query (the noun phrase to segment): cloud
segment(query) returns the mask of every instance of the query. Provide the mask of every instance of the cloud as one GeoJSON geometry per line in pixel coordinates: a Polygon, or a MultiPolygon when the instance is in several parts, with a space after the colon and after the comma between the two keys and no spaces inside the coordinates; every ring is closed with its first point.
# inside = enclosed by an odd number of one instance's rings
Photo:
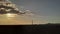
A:
{"type": "Polygon", "coordinates": [[[7,0],[5,1],[12,3],[11,1],[7,0]]]}

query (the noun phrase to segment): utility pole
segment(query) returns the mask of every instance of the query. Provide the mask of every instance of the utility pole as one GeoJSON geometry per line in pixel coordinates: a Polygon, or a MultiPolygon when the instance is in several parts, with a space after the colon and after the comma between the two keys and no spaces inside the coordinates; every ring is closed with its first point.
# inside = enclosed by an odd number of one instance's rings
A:
{"type": "Polygon", "coordinates": [[[32,26],[33,24],[33,18],[32,20],[32,26]]]}

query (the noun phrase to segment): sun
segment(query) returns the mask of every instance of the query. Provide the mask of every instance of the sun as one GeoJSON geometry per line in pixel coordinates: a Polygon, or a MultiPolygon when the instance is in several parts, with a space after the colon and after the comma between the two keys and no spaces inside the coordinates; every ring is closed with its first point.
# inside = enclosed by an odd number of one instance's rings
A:
{"type": "Polygon", "coordinates": [[[9,17],[15,17],[17,15],[15,14],[7,13],[6,16],[9,17]]]}

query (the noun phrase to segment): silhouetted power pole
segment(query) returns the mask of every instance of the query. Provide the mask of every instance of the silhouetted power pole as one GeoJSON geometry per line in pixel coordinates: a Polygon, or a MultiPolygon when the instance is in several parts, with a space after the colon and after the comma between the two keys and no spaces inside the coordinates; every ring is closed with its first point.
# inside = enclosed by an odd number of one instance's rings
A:
{"type": "Polygon", "coordinates": [[[32,26],[33,24],[33,18],[32,20],[32,26]]]}

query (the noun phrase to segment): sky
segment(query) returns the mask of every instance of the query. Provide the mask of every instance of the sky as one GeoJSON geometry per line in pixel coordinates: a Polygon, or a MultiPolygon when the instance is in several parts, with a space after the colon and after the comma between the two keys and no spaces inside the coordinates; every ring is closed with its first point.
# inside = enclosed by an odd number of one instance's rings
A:
{"type": "Polygon", "coordinates": [[[58,23],[56,22],[60,23],[60,0],[11,0],[12,2],[19,6],[19,8],[21,8],[25,9],[30,10],[34,13],[40,16],[43,16],[40,18],[37,19],[45,20],[49,22],[50,22],[54,23],[52,22],[58,23]]]}
{"type": "Polygon", "coordinates": [[[35,14],[38,14],[44,16],[60,16],[60,9],[59,11],[60,7],[60,0],[12,0],[13,2],[19,6],[21,6],[21,8],[28,9],[33,11],[37,13],[35,14]]]}
{"type": "Polygon", "coordinates": [[[34,23],[36,23],[40,21],[40,24],[42,21],[42,23],[46,22],[51,23],[60,23],[60,0],[12,0],[10,1],[17,5],[17,6],[20,10],[24,10],[22,9],[27,10],[28,10],[32,11],[35,15],[34,17],[33,15],[34,23]],[[36,16],[36,17],[35,18],[35,16],[36,16]],[[38,20],[38,21],[37,22],[37,20],[38,20]]]}

